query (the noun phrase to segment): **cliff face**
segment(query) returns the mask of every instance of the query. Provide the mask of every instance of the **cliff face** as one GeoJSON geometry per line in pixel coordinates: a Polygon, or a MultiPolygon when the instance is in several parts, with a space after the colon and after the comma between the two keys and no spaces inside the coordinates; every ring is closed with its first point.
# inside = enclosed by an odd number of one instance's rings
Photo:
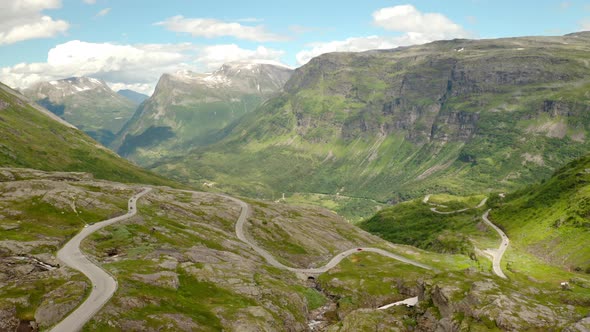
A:
{"type": "Polygon", "coordinates": [[[214,146],[196,150],[158,169],[164,173],[195,179],[220,180],[228,189],[250,194],[267,195],[273,192],[307,191],[368,197],[385,200],[415,196],[435,190],[459,192],[486,190],[490,188],[507,189],[550,175],[553,170],[565,162],[583,154],[590,146],[587,139],[590,127],[588,92],[590,88],[590,32],[558,37],[540,37],[487,40],[453,40],[391,50],[321,55],[295,71],[285,86],[283,94],[269,101],[224,132],[227,137],[214,146]],[[257,184],[255,189],[240,184],[251,181],[257,184]],[[216,152],[227,152],[221,158],[216,152]]]}

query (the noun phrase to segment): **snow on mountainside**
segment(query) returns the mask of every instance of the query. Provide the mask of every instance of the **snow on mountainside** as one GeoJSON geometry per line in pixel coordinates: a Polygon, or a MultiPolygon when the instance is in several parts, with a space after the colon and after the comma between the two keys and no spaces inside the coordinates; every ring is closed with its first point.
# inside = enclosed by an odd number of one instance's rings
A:
{"type": "Polygon", "coordinates": [[[104,81],[93,78],[83,77],[73,77],[65,79],[51,81],[49,82],[39,82],[24,90],[27,95],[35,94],[31,97],[38,99],[49,98],[53,100],[63,98],[82,92],[97,89],[107,92],[112,91],[104,81]]]}
{"type": "Polygon", "coordinates": [[[207,87],[213,89],[226,87],[233,88],[250,92],[271,93],[281,89],[283,85],[291,75],[292,69],[282,64],[272,61],[256,60],[254,61],[239,61],[227,63],[212,73],[196,73],[186,70],[177,72],[171,75],[172,78],[189,84],[199,84],[207,87]]]}
{"type": "Polygon", "coordinates": [[[152,96],[141,105],[133,117],[119,133],[111,146],[121,154],[137,162],[152,163],[164,157],[186,150],[186,146],[190,146],[210,144],[221,137],[220,131],[247,113],[255,109],[281,90],[294,71],[286,66],[265,61],[241,61],[226,63],[212,73],[197,73],[190,71],[181,71],[171,74],[162,75],[152,96]]]}
{"type": "Polygon", "coordinates": [[[95,78],[83,77],[72,77],[70,78],[45,82],[39,82],[23,90],[23,94],[49,110],[53,113],[76,126],[106,146],[110,143],[117,133],[133,114],[137,105],[131,100],[114,92],[104,81],[95,78]]]}

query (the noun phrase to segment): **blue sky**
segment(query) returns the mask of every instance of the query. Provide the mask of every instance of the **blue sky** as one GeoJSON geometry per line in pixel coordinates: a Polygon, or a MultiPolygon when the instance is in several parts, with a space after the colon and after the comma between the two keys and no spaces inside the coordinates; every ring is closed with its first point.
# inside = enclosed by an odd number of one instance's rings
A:
{"type": "Polygon", "coordinates": [[[590,2],[577,0],[563,1],[538,0],[504,1],[477,0],[353,1],[236,1],[226,0],[206,1],[172,0],[160,1],[130,0],[13,0],[0,6],[0,80],[16,87],[24,87],[38,80],[49,80],[82,75],[104,79],[115,88],[129,88],[150,93],[161,73],[181,70],[210,71],[226,61],[260,58],[280,62],[295,67],[324,52],[337,51],[359,51],[375,48],[386,48],[452,38],[492,38],[531,35],[558,35],[590,29],[590,2]]]}

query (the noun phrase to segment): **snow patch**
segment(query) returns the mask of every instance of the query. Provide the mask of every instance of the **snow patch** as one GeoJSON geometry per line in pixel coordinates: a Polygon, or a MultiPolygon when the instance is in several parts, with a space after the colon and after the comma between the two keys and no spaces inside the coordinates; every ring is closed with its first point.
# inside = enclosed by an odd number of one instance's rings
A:
{"type": "Polygon", "coordinates": [[[379,307],[378,310],[384,310],[394,306],[405,305],[408,307],[412,307],[416,305],[418,302],[418,297],[413,297],[407,299],[379,307]]]}
{"type": "Polygon", "coordinates": [[[91,90],[91,88],[86,86],[81,87],[79,86],[74,86],[76,85],[72,86],[79,92],[90,90],[91,90]]]}

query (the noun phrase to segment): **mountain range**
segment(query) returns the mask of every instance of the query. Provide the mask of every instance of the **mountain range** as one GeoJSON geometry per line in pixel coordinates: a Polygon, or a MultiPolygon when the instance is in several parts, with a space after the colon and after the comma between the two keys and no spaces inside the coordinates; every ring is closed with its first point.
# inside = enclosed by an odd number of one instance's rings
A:
{"type": "Polygon", "coordinates": [[[144,101],[149,98],[149,96],[132,90],[126,89],[121,90],[117,91],[118,94],[132,101],[137,105],[141,104],[144,101]]]}
{"type": "Polygon", "coordinates": [[[48,171],[67,171],[74,172],[81,171],[91,173],[98,178],[124,182],[141,182],[157,184],[172,184],[174,183],[144,170],[121,158],[113,152],[102,146],[78,129],[50,112],[34,103],[30,104],[26,97],[4,85],[0,83],[0,134],[0,166],[9,167],[30,168],[48,171]]]}
{"type": "Polygon", "coordinates": [[[187,71],[162,75],[152,96],[142,104],[111,145],[119,154],[143,165],[154,163],[171,156],[182,155],[189,147],[209,144],[219,139],[218,131],[224,128],[256,108],[264,101],[280,91],[292,72],[289,68],[266,62],[236,62],[226,64],[214,72],[207,74],[198,74],[187,71]]]}
{"type": "Polygon", "coordinates": [[[452,40],[390,50],[320,55],[296,70],[265,62],[230,62],[211,74],[184,72],[162,75],[153,95],[139,104],[120,96],[100,80],[80,77],[38,84],[20,93],[0,83],[0,331],[47,330],[82,307],[101,284],[71,267],[56,254],[83,233],[88,237],[74,244],[80,253],[115,286],[103,305],[93,307],[83,330],[148,331],[585,331],[590,330],[590,246],[590,156],[588,152],[590,121],[590,32],[557,37],[528,37],[491,40],[452,40]],[[369,216],[357,225],[326,209],[308,204],[312,200],[333,210],[343,207],[369,216]],[[121,156],[97,142],[94,138],[116,150],[121,156]],[[184,185],[205,190],[189,192],[184,185]],[[114,106],[128,104],[132,112],[114,106]],[[218,191],[244,195],[241,199],[218,191]]]}
{"type": "MultiPolygon", "coordinates": [[[[162,174],[193,183],[214,182],[225,190],[252,196],[270,198],[279,193],[316,193],[374,199],[383,202],[395,202],[433,192],[444,191],[463,194],[498,189],[507,190],[548,177],[556,168],[588,151],[590,130],[588,91],[590,84],[590,33],[586,32],[557,37],[530,37],[489,40],[450,40],[403,48],[355,53],[335,53],[320,55],[295,71],[282,92],[212,136],[224,138],[215,143],[185,151],[178,156],[157,162],[137,160],[140,164],[162,174]]],[[[173,125],[166,136],[178,135],[173,125]]]]}

